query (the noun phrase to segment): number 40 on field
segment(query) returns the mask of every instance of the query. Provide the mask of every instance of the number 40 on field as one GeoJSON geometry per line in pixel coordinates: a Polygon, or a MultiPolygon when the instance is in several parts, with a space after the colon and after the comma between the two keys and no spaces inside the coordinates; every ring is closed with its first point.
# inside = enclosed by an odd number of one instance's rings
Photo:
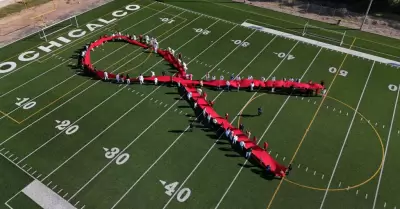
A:
{"type": "Polygon", "coordinates": [[[178,190],[176,196],[177,201],[182,202],[180,203],[187,201],[191,194],[191,190],[188,188],[178,188],[179,182],[167,183],[166,181],[160,180],[159,180],[162,185],[164,185],[165,190],[166,188],[165,194],[167,194],[169,196],[173,196],[177,188],[178,190]]]}

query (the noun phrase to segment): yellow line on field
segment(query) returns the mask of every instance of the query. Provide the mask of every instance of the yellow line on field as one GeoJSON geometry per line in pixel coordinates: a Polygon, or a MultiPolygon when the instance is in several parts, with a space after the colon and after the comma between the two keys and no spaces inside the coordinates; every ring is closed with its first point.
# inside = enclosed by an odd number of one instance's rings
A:
{"type": "MultiPolygon", "coordinates": [[[[310,128],[313,123],[323,104],[332,86],[344,64],[348,56],[348,54],[346,54],[330,85],[329,86],[325,95],[326,96],[323,96],[321,101],[310,122],[303,136],[294,153],[292,158],[289,163],[291,165],[294,160],[308,133],[310,128]]],[[[282,177],[267,207],[267,209],[269,209],[270,208],[272,204],[274,199],[275,199],[276,195],[280,189],[283,181],[285,180],[285,177],[282,177]]],[[[355,37],[349,49],[351,49],[354,44],[356,40],[356,38],[355,37]]]]}
{"type": "Polygon", "coordinates": [[[40,112],[53,104],[69,94],[73,91],[75,90],[81,86],[91,80],[86,80],[86,81],[72,89],[63,95],[59,97],[45,106],[38,110],[21,121],[19,122],[22,123],[32,117],[40,112]]]}
{"type": "Polygon", "coordinates": [[[22,123],[12,117],[8,114],[3,112],[4,111],[0,111],[1,115],[2,114],[13,121],[18,124],[22,123]]]}

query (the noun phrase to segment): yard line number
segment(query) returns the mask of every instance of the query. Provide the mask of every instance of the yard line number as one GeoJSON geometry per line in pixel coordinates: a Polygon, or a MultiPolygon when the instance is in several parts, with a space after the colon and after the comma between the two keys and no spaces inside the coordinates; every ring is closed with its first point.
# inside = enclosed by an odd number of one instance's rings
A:
{"type": "Polygon", "coordinates": [[[175,20],[167,18],[160,18],[160,19],[162,22],[170,24],[174,22],[175,20]]]}
{"type": "MultiPolygon", "coordinates": [[[[106,148],[103,148],[103,149],[105,152],[105,157],[108,159],[112,159],[117,156],[120,152],[120,149],[116,147],[114,147],[110,149],[106,148]]],[[[130,157],[131,156],[127,153],[123,153],[117,157],[115,163],[118,165],[122,165],[128,161],[130,157]]]]}
{"type": "Polygon", "coordinates": [[[238,45],[244,47],[248,47],[250,44],[251,43],[240,40],[230,40],[236,45],[238,45]]]}
{"type": "Polygon", "coordinates": [[[282,52],[276,53],[278,52],[272,52],[275,54],[280,58],[283,59],[286,57],[286,60],[291,60],[295,59],[295,56],[294,56],[290,54],[286,55],[286,53],[282,52]]]}
{"type": "Polygon", "coordinates": [[[33,108],[36,104],[36,102],[34,101],[30,101],[29,102],[30,98],[16,98],[17,102],[14,104],[18,106],[18,107],[22,107],[25,111],[26,110],[33,108]]]}
{"type": "Polygon", "coordinates": [[[391,84],[388,86],[389,90],[394,91],[398,91],[398,86],[393,84],[391,84]]]}
{"type": "MultiPolygon", "coordinates": [[[[191,190],[188,188],[182,188],[178,191],[177,192],[176,197],[177,201],[182,203],[186,201],[187,201],[191,194],[191,190]]],[[[175,182],[169,183],[167,185],[167,182],[162,180],[159,181],[163,184],[166,191],[164,192],[169,196],[171,196],[175,193],[177,186],[178,188],[179,182],[175,182]]]]}
{"type": "MultiPolygon", "coordinates": [[[[348,71],[344,70],[340,70],[339,73],[340,76],[346,77],[348,75],[348,71]]],[[[335,74],[337,72],[337,68],[333,67],[330,67],[328,70],[329,72],[335,74]]]]}
{"type": "Polygon", "coordinates": [[[212,32],[210,31],[205,29],[199,28],[193,28],[196,33],[199,33],[203,35],[208,35],[212,32]]]}
{"type": "Polygon", "coordinates": [[[71,125],[71,121],[67,120],[59,121],[61,120],[56,120],[55,122],[59,125],[55,126],[55,128],[61,131],[64,131],[65,129],[65,134],[70,135],[74,134],[75,133],[79,130],[79,126],[77,125],[71,125]]]}

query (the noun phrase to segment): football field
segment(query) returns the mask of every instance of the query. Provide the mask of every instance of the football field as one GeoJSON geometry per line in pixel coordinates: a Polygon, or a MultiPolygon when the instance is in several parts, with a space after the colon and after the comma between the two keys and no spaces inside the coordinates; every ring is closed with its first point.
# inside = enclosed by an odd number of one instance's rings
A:
{"type": "MultiPolygon", "coordinates": [[[[29,208],[42,208],[23,189],[33,182],[40,182],[75,208],[267,208],[330,208],[395,208],[400,205],[400,180],[395,176],[400,167],[400,130],[399,117],[400,68],[390,65],[244,27],[240,24],[247,22],[300,36],[307,20],[237,3],[198,1],[183,1],[117,0],[76,17],[79,26],[69,25],[62,30],[52,27],[45,30],[47,42],[37,34],[0,48],[0,208],[24,209],[29,208]],[[324,82],[328,90],[327,97],[306,97],[265,93],[261,91],[226,91],[207,89],[208,98],[215,101],[214,109],[221,115],[228,113],[232,124],[238,127],[240,122],[257,138],[259,144],[269,143],[268,152],[281,164],[294,166],[289,176],[282,179],[273,179],[266,177],[262,168],[249,162],[220,135],[196,121],[194,131],[188,131],[189,124],[197,119],[192,107],[178,95],[177,88],[164,85],[117,84],[94,79],[79,74],[78,55],[84,45],[117,31],[132,35],[147,34],[158,39],[161,48],[170,47],[182,55],[195,79],[201,79],[208,72],[217,78],[235,76],[262,78],[299,78],[303,81],[324,82]],[[257,116],[257,107],[263,107],[263,115],[257,116]]],[[[141,74],[174,74],[175,70],[159,56],[127,43],[109,42],[91,52],[91,61],[96,68],[115,73],[128,73],[132,78],[141,74]]],[[[349,30],[344,38],[342,47],[398,61],[400,56],[400,41],[357,31],[349,30]]],[[[317,26],[339,31],[345,28],[314,22],[317,26]]]]}

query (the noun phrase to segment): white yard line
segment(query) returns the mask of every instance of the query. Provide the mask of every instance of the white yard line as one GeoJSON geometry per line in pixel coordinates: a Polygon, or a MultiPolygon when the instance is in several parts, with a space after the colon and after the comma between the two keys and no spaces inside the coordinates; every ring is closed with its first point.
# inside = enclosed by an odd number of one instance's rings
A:
{"type": "MultiPolygon", "coordinates": [[[[247,164],[248,161],[247,158],[233,179],[223,195],[220,199],[215,208],[216,209],[218,208],[233,185],[243,169],[246,164],[247,164]]],[[[263,138],[270,128],[282,110],[286,104],[289,100],[291,96],[292,95],[289,95],[284,102],[269,124],[259,139],[257,143],[257,145],[261,142],[263,138]]],[[[315,56],[306,70],[303,74],[300,79],[302,79],[309,70],[322,50],[322,47],[315,56]]],[[[288,54],[291,52],[287,53],[288,54]]]]}
{"type": "MultiPolygon", "coordinates": [[[[37,61],[32,61],[2,76],[0,76],[0,80],[14,73],[31,64],[36,62],[37,61]]],[[[122,31],[120,32],[122,32],[131,28],[143,21],[148,19],[165,10],[169,8],[170,7],[168,7],[164,9],[159,11],[152,15],[127,28],[122,31]]],[[[60,53],[54,53],[61,49],[64,49],[64,47],[60,47],[53,51],[53,53],[49,53],[38,59],[44,61],[52,57],[42,60],[43,58],[50,55],[51,54],[55,55],[60,53]]],[[[76,44],[70,45],[71,44],[79,40],[80,41],[80,38],[86,37],[84,36],[81,37],[71,41],[69,44],[69,45],[63,45],[68,47],[67,49],[72,47],[73,46],[76,44]]],[[[118,21],[130,16],[130,15],[134,14],[138,11],[142,11],[141,10],[137,10],[117,20],[118,21]]],[[[90,37],[91,37],[104,29],[109,28],[106,26],[103,27],[105,28],[100,29],[94,33],[88,33],[93,35],[89,36],[90,37]]],[[[153,3],[149,4],[142,8],[142,9],[155,3],[154,1],[153,3]]],[[[80,42],[76,42],[79,43],[81,43],[80,42]]],[[[86,40],[85,38],[84,40],[86,40]]]]}
{"type": "MultiPolygon", "coordinates": [[[[101,81],[99,80],[92,84],[88,87],[69,99],[65,102],[55,108],[27,126],[22,129],[4,141],[0,143],[0,147],[2,145],[13,138],[14,137],[28,128],[38,122],[45,117],[64,105],[76,97],[88,90],[95,85],[101,81]]],[[[168,38],[185,27],[199,18],[200,16],[193,20],[165,38],[161,41],[160,42],[160,43],[168,38]]],[[[130,62],[126,62],[126,63],[120,66],[116,69],[113,72],[119,69],[129,63],[130,62]]],[[[163,60],[161,60],[158,62],[146,71],[146,72],[151,69],[163,60]]],[[[118,62],[122,60],[126,57],[130,55],[129,53],[128,55],[118,61],[118,62]]],[[[140,54],[135,57],[135,58],[138,56],[142,55],[140,54]]],[[[137,50],[141,49],[142,48],[138,48],[137,50]]],[[[110,66],[110,67],[114,65],[115,63],[114,64],[110,66]]],[[[132,53],[136,51],[136,50],[132,52],[132,53]]],[[[197,36],[196,34],[195,38],[197,36]]]]}
{"type": "MultiPolygon", "coordinates": [[[[70,160],[79,153],[86,147],[91,144],[94,140],[98,138],[100,134],[94,138],[86,144],[60,165],[46,176],[45,179],[47,178],[59,169],[70,160]]],[[[102,168],[99,172],[87,182],[69,199],[71,199],[75,196],[82,190],[92,181],[104,170],[112,163],[115,158],[111,160],[110,160],[108,164],[102,168]]],[[[130,109],[123,115],[103,131],[104,131],[110,128],[123,117],[131,111],[133,109],[130,109]]],[[[192,41],[201,34],[200,33],[195,35],[195,36],[185,43],[178,48],[177,49],[177,50],[183,47],[192,41]]],[[[136,140],[150,128],[150,125],[145,131],[131,142],[124,150],[128,149],[136,140]]],[[[144,98],[145,99],[149,97],[153,93],[161,87],[162,86],[159,86],[151,93],[144,98]]],[[[201,17],[202,16],[199,16],[186,25],[181,28],[181,29],[185,27],[190,24],[194,21],[201,17]]],[[[161,60],[147,70],[146,71],[146,72],[151,69],[159,63],[165,60],[161,60]]],[[[177,102],[167,109],[167,110],[164,114],[163,112],[162,116],[166,114],[167,111],[169,111],[177,102]]],[[[208,29],[217,23],[219,21],[216,21],[206,28],[208,29]]],[[[153,124],[159,120],[160,119],[155,119],[157,120],[152,123],[153,124]]],[[[169,36],[164,39],[163,40],[167,39],[169,36]]],[[[117,154],[116,158],[119,156],[117,154]]],[[[174,33],[170,35],[170,36],[174,34],[174,33]]],[[[121,154],[122,152],[118,153],[121,154]]]]}
{"type": "Polygon", "coordinates": [[[372,209],[375,209],[376,205],[377,199],[379,192],[381,181],[383,174],[386,157],[388,152],[389,144],[391,137],[392,129],[396,113],[397,109],[397,105],[399,97],[400,89],[400,85],[398,85],[398,87],[396,99],[394,104],[394,108],[393,112],[390,126],[389,130],[386,144],[385,151],[382,163],[382,166],[380,170],[380,173],[376,190],[374,200],[372,209]]]}
{"type": "Polygon", "coordinates": [[[322,209],[329,191],[332,181],[335,175],[336,170],[340,160],[346,144],[352,127],[353,123],[358,112],[359,107],[361,103],[363,97],[371,75],[375,64],[375,62],[373,62],[368,76],[361,94],[357,105],[352,118],[351,122],[349,126],[344,140],[340,151],[334,167],[332,173],[332,174],[328,183],[328,185],[325,191],[323,199],[320,206],[320,209],[322,209]]]}

